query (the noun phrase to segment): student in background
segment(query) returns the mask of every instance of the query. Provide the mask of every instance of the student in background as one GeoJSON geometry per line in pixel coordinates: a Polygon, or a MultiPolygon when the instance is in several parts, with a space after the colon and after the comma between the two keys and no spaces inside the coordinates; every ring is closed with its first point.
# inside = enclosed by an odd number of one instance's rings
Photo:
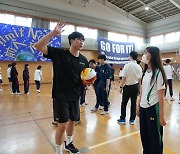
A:
{"type": "Polygon", "coordinates": [[[96,65],[96,61],[93,59],[92,58],[89,62],[89,66],[93,69],[95,70],[96,74],[96,80],[94,81],[93,88],[95,92],[96,96],[96,104],[94,108],[90,110],[92,111],[90,112],[95,112],[99,110],[97,109],[101,110],[104,109],[104,104],[103,103],[99,101],[98,91],[98,87],[100,79],[99,76],[100,67],[97,63],[96,65]]]}
{"type": "Polygon", "coordinates": [[[111,68],[111,83],[113,84],[110,84],[111,86],[114,85],[115,89],[117,88],[115,82],[114,77],[115,73],[115,69],[113,68],[113,64],[110,64],[111,68]]]}
{"type": "MultiPolygon", "coordinates": [[[[177,69],[177,74],[179,77],[179,82],[180,80],[180,68],[177,69]]],[[[179,99],[178,103],[180,104],[180,89],[179,92],[179,99]]]]}
{"type": "Polygon", "coordinates": [[[163,139],[162,141],[163,133],[163,128],[166,124],[164,117],[164,90],[166,86],[167,79],[164,71],[161,59],[161,56],[159,48],[155,47],[151,46],[153,47],[147,47],[145,51],[145,53],[142,58],[142,62],[146,64],[143,72],[142,81],[142,87],[140,91],[140,95],[137,104],[137,110],[136,112],[140,119],[140,132],[143,149],[143,154],[162,154],[163,152],[163,139]]]}
{"type": "Polygon", "coordinates": [[[27,64],[25,64],[23,73],[24,87],[24,92],[25,94],[29,94],[29,77],[30,79],[29,72],[29,65],[27,64]]]}
{"type": "Polygon", "coordinates": [[[130,54],[129,58],[130,62],[125,65],[123,69],[123,77],[120,83],[120,93],[122,93],[121,113],[120,119],[117,120],[118,123],[122,124],[126,124],[126,107],[129,100],[130,98],[131,100],[130,117],[129,122],[132,126],[133,125],[135,124],[136,112],[136,102],[139,91],[139,84],[141,79],[142,73],[142,68],[137,64],[136,60],[138,57],[138,53],[134,51],[133,50],[130,54]],[[122,92],[123,90],[123,94],[122,92]]]}
{"type": "Polygon", "coordinates": [[[18,74],[17,69],[16,70],[17,64],[16,63],[12,63],[11,73],[12,87],[12,94],[22,95],[21,94],[19,88],[18,74]]]}
{"type": "Polygon", "coordinates": [[[98,57],[98,60],[101,66],[100,65],[99,76],[100,82],[99,80],[98,90],[97,90],[98,92],[99,102],[102,102],[104,105],[104,111],[100,113],[102,114],[100,115],[105,115],[109,113],[108,109],[110,104],[110,102],[108,100],[108,96],[110,88],[111,71],[110,66],[105,62],[106,60],[106,56],[104,54],[100,54],[98,57]]]}
{"type": "Polygon", "coordinates": [[[11,73],[11,66],[12,68],[11,64],[8,64],[7,74],[8,80],[9,91],[10,90],[12,90],[12,86],[11,73]]]}
{"type": "Polygon", "coordinates": [[[42,78],[42,71],[41,70],[42,66],[39,65],[35,71],[34,78],[36,85],[36,90],[39,94],[40,93],[40,89],[42,78]]]}
{"type": "MultiPolygon", "coordinates": [[[[175,74],[177,73],[173,70],[175,69],[170,65],[171,60],[170,59],[166,59],[166,61],[165,59],[166,65],[164,65],[164,68],[168,83],[170,96],[170,101],[174,101],[175,99],[173,97],[173,81],[172,83],[173,78],[173,74],[175,74]]],[[[165,94],[164,92],[165,99],[167,99],[166,95],[167,89],[165,89],[165,94]]]]}
{"type": "Polygon", "coordinates": [[[123,71],[121,67],[119,73],[119,84],[120,82],[121,81],[123,76],[122,77],[123,73],[122,75],[123,71]]]}
{"type": "Polygon", "coordinates": [[[1,93],[3,91],[2,86],[2,82],[3,84],[2,78],[1,67],[0,68],[0,91],[1,93]]]}

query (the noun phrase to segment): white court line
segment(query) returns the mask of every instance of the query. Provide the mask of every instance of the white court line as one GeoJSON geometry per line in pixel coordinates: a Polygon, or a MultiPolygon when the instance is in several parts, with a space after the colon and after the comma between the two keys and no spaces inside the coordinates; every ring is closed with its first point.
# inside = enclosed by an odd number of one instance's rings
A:
{"type": "MultiPolygon", "coordinates": [[[[141,131],[137,131],[133,133],[132,133],[119,137],[112,140],[107,141],[93,146],[89,147],[89,149],[93,149],[107,144],[114,142],[118,140],[120,140],[127,137],[131,136],[135,134],[137,134],[141,131]]],[[[180,119],[180,117],[177,117],[175,120],[180,119]]],[[[168,123],[172,121],[170,120],[165,123],[168,123]]],[[[172,120],[173,122],[174,120],[174,119],[172,120]]]]}

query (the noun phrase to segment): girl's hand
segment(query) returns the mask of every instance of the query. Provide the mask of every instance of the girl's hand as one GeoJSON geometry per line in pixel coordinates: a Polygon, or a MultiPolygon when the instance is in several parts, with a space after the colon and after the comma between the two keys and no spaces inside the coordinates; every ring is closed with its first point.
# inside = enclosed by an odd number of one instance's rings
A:
{"type": "Polygon", "coordinates": [[[161,126],[165,126],[166,124],[164,117],[165,116],[160,116],[160,124],[161,126]]]}

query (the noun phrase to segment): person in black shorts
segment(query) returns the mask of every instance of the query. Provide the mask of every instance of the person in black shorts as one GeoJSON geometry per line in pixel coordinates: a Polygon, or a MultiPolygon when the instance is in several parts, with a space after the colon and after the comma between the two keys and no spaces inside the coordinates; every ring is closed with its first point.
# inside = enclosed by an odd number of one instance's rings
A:
{"type": "Polygon", "coordinates": [[[84,56],[79,53],[82,48],[84,44],[84,37],[82,33],[76,32],[71,33],[68,37],[70,46],[70,48],[65,50],[63,49],[46,46],[51,38],[58,34],[61,35],[63,27],[65,26],[65,22],[60,22],[53,30],[38,41],[35,45],[36,49],[37,49],[43,53],[45,57],[51,59],[53,64],[54,80],[54,86],[56,93],[54,96],[55,98],[55,102],[58,112],[57,116],[58,120],[58,125],[55,138],[57,146],[56,147],[56,154],[62,154],[62,145],[64,141],[64,136],[66,131],[67,137],[64,149],[65,151],[69,151],[71,153],[79,153],[79,151],[73,144],[72,138],[73,134],[74,126],[74,121],[79,120],[80,116],[79,102],[80,94],[80,86],[82,82],[80,75],[83,69],[88,68],[88,61],[84,56]]]}

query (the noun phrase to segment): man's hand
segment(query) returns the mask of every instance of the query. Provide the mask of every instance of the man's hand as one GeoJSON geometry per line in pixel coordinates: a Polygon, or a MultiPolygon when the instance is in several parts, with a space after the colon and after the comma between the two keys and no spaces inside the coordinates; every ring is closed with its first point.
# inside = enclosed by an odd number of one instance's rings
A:
{"type": "Polygon", "coordinates": [[[123,88],[121,86],[119,91],[122,95],[123,91],[123,88]]]}
{"type": "Polygon", "coordinates": [[[58,35],[62,35],[60,34],[65,30],[63,29],[66,24],[66,22],[62,21],[61,21],[58,23],[57,24],[53,31],[54,32],[58,35]]]}

